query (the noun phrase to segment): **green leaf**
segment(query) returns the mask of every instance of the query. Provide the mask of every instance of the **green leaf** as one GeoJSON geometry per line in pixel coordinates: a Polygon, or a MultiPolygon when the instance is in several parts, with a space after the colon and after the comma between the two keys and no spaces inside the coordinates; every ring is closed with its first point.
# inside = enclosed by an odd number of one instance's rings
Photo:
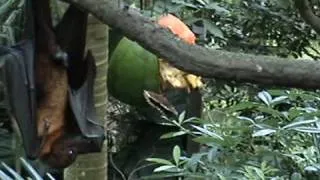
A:
{"type": "Polygon", "coordinates": [[[247,121],[253,124],[256,124],[253,119],[247,117],[241,116],[236,117],[241,120],[247,121]]]}
{"type": "Polygon", "coordinates": [[[169,179],[173,177],[180,177],[186,174],[184,173],[179,172],[171,173],[167,171],[168,172],[163,172],[159,173],[146,176],[144,176],[138,179],[141,180],[139,179],[144,180],[149,180],[153,179],[158,180],[169,178],[169,179]]]}
{"type": "Polygon", "coordinates": [[[212,109],[214,110],[207,111],[203,113],[203,117],[202,120],[203,118],[202,124],[204,123],[213,124],[217,122],[225,121],[227,117],[227,114],[225,112],[218,110],[212,109]]]}
{"type": "Polygon", "coordinates": [[[273,99],[272,100],[271,102],[273,105],[281,103],[288,99],[288,96],[280,96],[278,97],[277,97],[273,99]]]}
{"type": "MultiPolygon", "coordinates": [[[[174,3],[177,4],[182,5],[186,7],[193,8],[197,9],[197,6],[192,3],[187,3],[186,1],[182,0],[175,0],[174,3]]],[[[168,5],[169,4],[165,5],[168,6],[168,5]]],[[[159,2],[161,2],[160,0],[159,2]]]]}
{"type": "Polygon", "coordinates": [[[186,111],[184,111],[179,115],[178,120],[179,124],[182,124],[183,120],[185,119],[186,111]]]}
{"type": "Polygon", "coordinates": [[[197,166],[197,165],[201,160],[202,157],[206,155],[206,153],[195,153],[194,155],[193,153],[191,157],[186,164],[186,167],[191,170],[193,171],[191,172],[196,172],[197,166]]]}
{"type": "Polygon", "coordinates": [[[261,129],[263,130],[259,130],[253,133],[252,135],[253,137],[257,137],[264,136],[272,134],[276,132],[276,130],[272,129],[261,129]]]}
{"type": "Polygon", "coordinates": [[[259,92],[257,96],[258,96],[259,99],[263,101],[266,105],[270,105],[271,101],[272,103],[272,98],[270,94],[266,91],[261,91],[263,92],[259,92]]]}
{"type": "Polygon", "coordinates": [[[173,150],[173,158],[175,162],[176,166],[177,165],[179,164],[179,160],[181,156],[181,152],[180,147],[176,145],[173,150]]]}
{"type": "Polygon", "coordinates": [[[289,114],[288,118],[291,119],[293,119],[299,117],[300,117],[303,112],[299,109],[295,108],[291,108],[288,112],[288,116],[289,114]]]}
{"type": "Polygon", "coordinates": [[[223,32],[221,30],[215,23],[205,19],[201,20],[203,21],[203,24],[207,31],[209,32],[216,37],[222,38],[223,39],[224,37],[223,32]]]}
{"type": "Polygon", "coordinates": [[[217,14],[226,14],[230,12],[230,11],[218,5],[218,3],[211,3],[207,6],[206,7],[206,8],[215,10],[217,14]]]}
{"type": "Polygon", "coordinates": [[[0,16],[2,16],[7,12],[10,10],[10,6],[13,6],[14,2],[14,0],[8,0],[6,3],[2,4],[1,3],[0,10],[0,16]]]}
{"type": "Polygon", "coordinates": [[[217,147],[212,147],[207,154],[207,158],[210,163],[213,163],[215,159],[217,159],[220,153],[219,148],[217,147]]]}
{"type": "Polygon", "coordinates": [[[183,22],[188,25],[191,25],[197,22],[198,21],[202,20],[202,18],[191,17],[186,19],[183,21],[183,22]]]}
{"type": "Polygon", "coordinates": [[[161,166],[159,167],[154,169],[153,171],[156,172],[166,171],[173,168],[177,168],[173,165],[163,165],[165,166],[161,166]]]}
{"type": "Polygon", "coordinates": [[[256,107],[257,107],[257,104],[256,104],[252,102],[239,102],[241,103],[232,106],[226,109],[226,112],[230,113],[239,111],[249,109],[256,107]]]}
{"type": "Polygon", "coordinates": [[[300,132],[310,133],[314,133],[319,134],[320,132],[320,128],[307,127],[301,126],[303,127],[297,127],[292,129],[300,132]]]}
{"type": "Polygon", "coordinates": [[[204,134],[209,136],[217,138],[221,140],[223,140],[223,138],[219,135],[218,134],[208,130],[208,129],[193,125],[191,125],[191,126],[199,131],[204,134]]]}
{"type": "Polygon", "coordinates": [[[173,163],[165,159],[157,158],[147,158],[146,161],[152,162],[160,164],[169,165],[175,165],[173,163]]]}
{"type": "Polygon", "coordinates": [[[198,3],[204,6],[208,3],[206,0],[196,0],[198,3]]]}
{"type": "Polygon", "coordinates": [[[290,2],[292,1],[284,0],[272,0],[272,4],[273,3],[277,6],[281,8],[285,9],[289,8],[292,3],[290,2]]]}
{"type": "Polygon", "coordinates": [[[283,96],[288,94],[288,92],[284,90],[280,89],[268,89],[269,94],[273,96],[283,96]]]}
{"type": "Polygon", "coordinates": [[[207,144],[211,143],[218,142],[218,144],[221,144],[222,140],[218,138],[205,136],[199,136],[201,137],[194,138],[193,141],[194,141],[201,144],[207,144]]]}
{"type": "Polygon", "coordinates": [[[270,107],[262,106],[260,106],[256,109],[259,110],[261,112],[267,113],[273,116],[277,117],[286,118],[282,113],[278,111],[273,109],[270,107]]]}
{"type": "Polygon", "coordinates": [[[307,120],[296,122],[291,123],[281,128],[286,129],[291,129],[301,125],[312,124],[320,120],[316,119],[312,119],[314,120],[307,120]]]}
{"type": "Polygon", "coordinates": [[[254,170],[258,176],[259,176],[261,180],[265,180],[265,178],[264,174],[261,169],[255,168],[254,169],[254,170]]]}
{"type": "Polygon", "coordinates": [[[170,132],[165,134],[160,137],[160,139],[166,139],[175,137],[187,134],[187,133],[183,131],[180,131],[176,132],[170,132]]]}

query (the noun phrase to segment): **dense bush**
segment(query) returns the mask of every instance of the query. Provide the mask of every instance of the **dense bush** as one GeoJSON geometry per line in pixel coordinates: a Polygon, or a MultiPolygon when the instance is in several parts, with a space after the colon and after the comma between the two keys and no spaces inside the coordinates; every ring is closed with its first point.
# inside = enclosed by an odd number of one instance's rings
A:
{"type": "Polygon", "coordinates": [[[180,127],[180,131],[163,135],[162,138],[170,138],[185,134],[189,134],[194,136],[194,140],[202,145],[202,151],[189,157],[183,156],[178,146],[174,148],[172,161],[162,159],[152,158],[147,160],[154,162],[159,163],[159,167],[154,171],[160,176],[180,175],[192,179],[304,179],[318,179],[320,174],[319,153],[319,136],[316,135],[320,133],[319,108],[320,100],[315,93],[310,93],[293,90],[291,91],[272,90],[259,92],[254,101],[243,101],[227,107],[210,109],[205,110],[203,119],[184,119],[182,113],[178,120],[168,120],[171,125],[180,127]],[[182,128],[184,124],[191,121],[194,122],[193,129],[188,129],[182,128]]]}

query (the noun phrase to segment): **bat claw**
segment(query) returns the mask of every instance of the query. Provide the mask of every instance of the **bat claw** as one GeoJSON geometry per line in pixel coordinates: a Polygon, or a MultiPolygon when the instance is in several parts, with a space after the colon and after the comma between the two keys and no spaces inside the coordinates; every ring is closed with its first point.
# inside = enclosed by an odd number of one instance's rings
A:
{"type": "Polygon", "coordinates": [[[45,131],[45,134],[47,134],[50,126],[51,125],[51,121],[50,121],[47,119],[45,119],[44,122],[45,122],[44,125],[45,129],[44,127],[45,131]]]}
{"type": "Polygon", "coordinates": [[[45,119],[44,122],[45,122],[43,126],[44,126],[43,137],[42,135],[43,139],[41,140],[40,149],[40,153],[41,151],[44,147],[47,140],[47,138],[50,126],[51,126],[51,121],[50,121],[47,119],[45,119]]]}
{"type": "Polygon", "coordinates": [[[69,59],[68,54],[64,51],[58,46],[56,52],[51,55],[53,60],[58,63],[63,65],[64,67],[68,68],[69,66],[69,61],[68,63],[69,59]]]}

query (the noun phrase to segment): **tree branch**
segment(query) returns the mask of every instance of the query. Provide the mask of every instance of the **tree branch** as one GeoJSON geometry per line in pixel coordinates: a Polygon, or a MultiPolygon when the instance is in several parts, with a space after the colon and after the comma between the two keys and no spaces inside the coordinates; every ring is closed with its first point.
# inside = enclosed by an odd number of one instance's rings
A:
{"type": "Polygon", "coordinates": [[[133,11],[125,7],[120,9],[116,0],[64,0],[73,4],[84,10],[91,12],[95,16],[104,23],[114,28],[118,29],[129,38],[136,41],[148,50],[162,57],[176,67],[185,71],[191,73],[205,77],[215,78],[227,80],[235,80],[239,82],[248,82],[260,84],[302,88],[307,89],[316,89],[320,88],[320,63],[308,60],[302,60],[296,61],[280,58],[268,56],[257,56],[209,49],[195,45],[189,45],[180,40],[167,30],[160,27],[136,11],[133,11]]]}
{"type": "Polygon", "coordinates": [[[294,0],[295,6],[296,8],[299,12],[301,16],[307,24],[309,24],[319,35],[320,33],[320,18],[314,14],[311,7],[310,6],[309,0],[294,0]]]}

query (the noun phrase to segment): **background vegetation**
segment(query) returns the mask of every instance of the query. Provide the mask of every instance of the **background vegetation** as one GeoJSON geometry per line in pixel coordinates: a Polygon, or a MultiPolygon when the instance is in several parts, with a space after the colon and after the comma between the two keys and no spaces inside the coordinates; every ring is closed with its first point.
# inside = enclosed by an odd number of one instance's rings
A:
{"type": "MultiPolygon", "coordinates": [[[[182,114],[177,120],[169,121],[172,126],[180,127],[180,131],[166,134],[161,138],[170,138],[184,134],[190,134],[194,136],[194,140],[202,145],[202,151],[189,157],[185,156],[177,145],[173,150],[172,159],[162,159],[152,158],[147,160],[160,164],[152,177],[182,176],[188,179],[320,179],[320,156],[319,135],[320,131],[319,110],[319,91],[305,91],[294,89],[265,88],[247,84],[239,84],[206,79],[207,85],[203,92],[204,108],[203,117],[199,119],[184,119],[182,114]],[[195,123],[192,129],[184,129],[183,124],[191,121],[195,123]]],[[[282,0],[199,0],[168,0],[166,1],[154,1],[153,7],[145,12],[145,15],[167,12],[173,13],[183,19],[197,33],[198,43],[205,46],[237,52],[299,58],[306,58],[314,60],[319,59],[318,37],[315,31],[301,19],[294,6],[292,1],[282,0]]],[[[319,1],[311,1],[316,15],[319,7],[319,1]]]]}
{"type": "MultiPolygon", "coordinates": [[[[202,145],[201,151],[191,156],[186,156],[179,146],[175,146],[172,150],[172,158],[162,158],[153,157],[146,160],[158,164],[153,175],[144,178],[183,177],[187,179],[303,179],[320,179],[320,131],[319,110],[320,100],[318,91],[305,91],[294,89],[267,88],[249,84],[239,84],[232,82],[224,82],[206,78],[206,87],[203,91],[203,99],[204,107],[202,119],[185,119],[182,113],[178,119],[168,120],[168,124],[180,128],[178,132],[166,133],[162,138],[172,138],[185,134],[193,135],[195,141],[202,145]],[[184,124],[190,121],[194,122],[193,129],[185,129],[184,124]]],[[[173,13],[187,23],[197,35],[197,43],[208,47],[230,51],[298,58],[308,58],[315,61],[319,59],[319,37],[316,32],[301,19],[291,1],[285,0],[154,0],[150,7],[142,11],[145,16],[153,16],[165,13],[173,13]]],[[[2,16],[4,6],[0,6],[1,44],[13,44],[15,40],[8,41],[6,37],[10,30],[14,29],[13,24],[7,31],[7,20],[10,15],[2,16]]],[[[315,14],[319,14],[319,1],[311,0],[315,14]]],[[[139,1],[126,0],[133,5],[139,7],[139,1]]]]}

